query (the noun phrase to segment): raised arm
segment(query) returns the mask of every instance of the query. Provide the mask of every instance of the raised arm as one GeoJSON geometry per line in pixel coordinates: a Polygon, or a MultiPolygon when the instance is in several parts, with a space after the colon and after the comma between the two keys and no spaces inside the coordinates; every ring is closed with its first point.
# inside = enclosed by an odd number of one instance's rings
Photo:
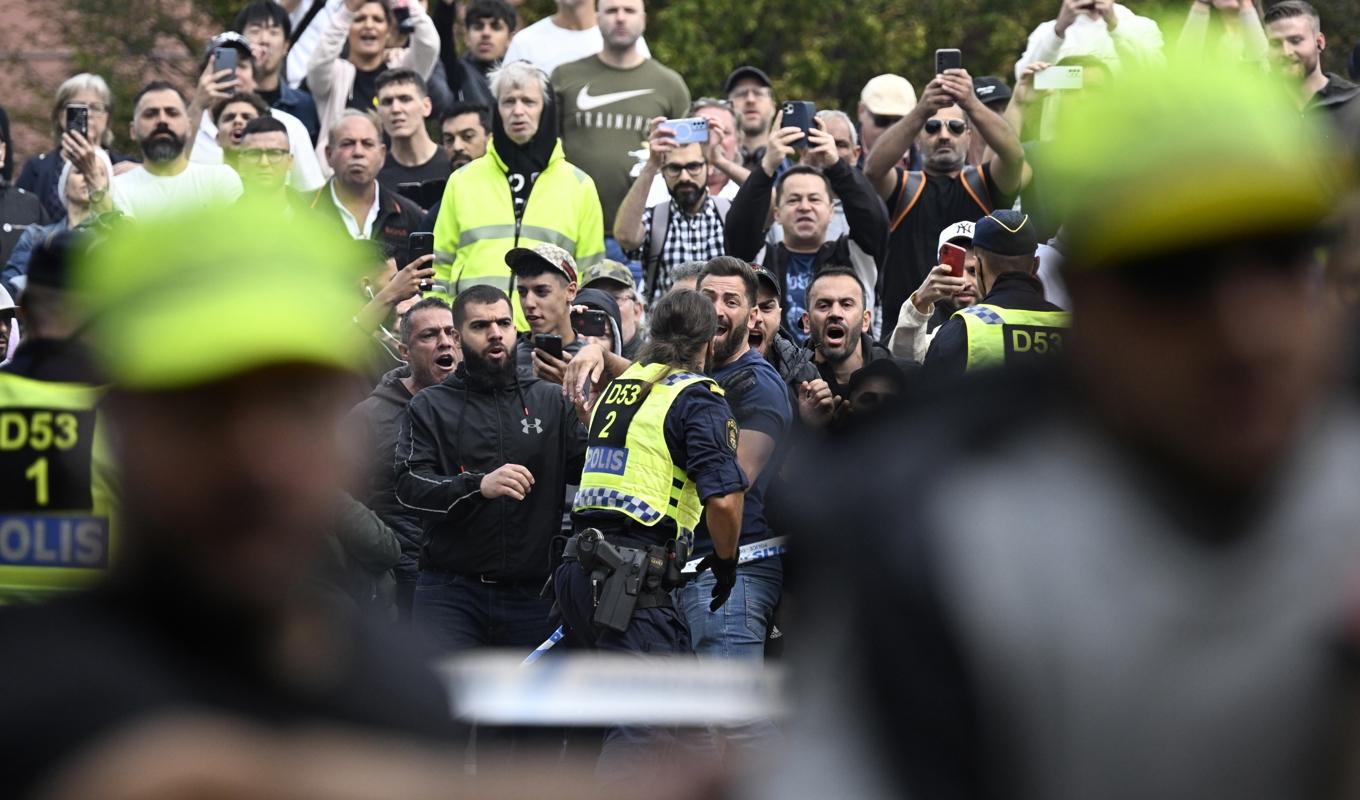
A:
{"type": "Polygon", "coordinates": [[[646,231],[642,223],[642,219],[650,189],[656,177],[660,172],[666,153],[676,146],[673,133],[670,129],[660,126],[666,117],[655,117],[649,121],[649,156],[620,205],[615,217],[613,235],[625,252],[634,250],[641,246],[646,236],[646,231]]]}
{"type": "Polygon", "coordinates": [[[409,6],[414,28],[409,45],[401,60],[401,66],[414,70],[424,79],[428,79],[439,59],[440,53],[440,37],[435,25],[420,2],[410,2],[409,6]]]}
{"type": "Polygon", "coordinates": [[[964,69],[946,71],[935,79],[943,89],[967,115],[973,126],[996,155],[991,164],[992,178],[1004,193],[1012,195],[1018,192],[1022,184],[1025,161],[1024,151],[1017,133],[1003,117],[990,109],[976,96],[971,76],[964,69]]]}
{"type": "Polygon", "coordinates": [[[865,159],[864,174],[882,199],[886,201],[893,193],[895,186],[894,168],[903,158],[927,121],[939,109],[953,103],[937,87],[932,91],[936,85],[933,80],[926,88],[916,106],[906,115],[883,132],[865,159]]]}

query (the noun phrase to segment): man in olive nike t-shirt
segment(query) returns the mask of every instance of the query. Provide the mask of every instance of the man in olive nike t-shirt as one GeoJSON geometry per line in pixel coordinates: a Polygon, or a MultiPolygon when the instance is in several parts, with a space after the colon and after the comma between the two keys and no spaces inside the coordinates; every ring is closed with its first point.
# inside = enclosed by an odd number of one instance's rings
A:
{"type": "Polygon", "coordinates": [[[680,75],[653,59],[645,59],[634,45],[644,32],[646,16],[643,0],[600,0],[598,20],[605,46],[599,54],[558,66],[551,77],[561,115],[561,138],[568,160],[589,174],[597,186],[604,217],[604,229],[611,232],[616,211],[632,182],[630,171],[637,161],[629,152],[639,150],[646,138],[651,117],[684,118],[690,103],[690,92],[680,75]]]}

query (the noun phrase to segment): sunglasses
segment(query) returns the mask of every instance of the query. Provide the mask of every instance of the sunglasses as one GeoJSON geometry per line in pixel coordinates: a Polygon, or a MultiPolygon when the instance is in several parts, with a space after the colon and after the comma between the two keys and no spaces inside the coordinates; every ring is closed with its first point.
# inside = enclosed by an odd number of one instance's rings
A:
{"type": "MultiPolygon", "coordinates": [[[[966,121],[956,119],[949,119],[947,123],[948,128],[952,135],[959,136],[966,132],[968,128],[966,121]]],[[[929,119],[924,126],[924,131],[929,135],[935,135],[939,133],[946,122],[938,119],[929,119]]]]}
{"type": "Polygon", "coordinates": [[[903,118],[901,116],[893,115],[876,115],[871,115],[874,126],[878,128],[888,128],[903,118]]]}
{"type": "Polygon", "coordinates": [[[671,177],[678,177],[684,171],[688,172],[692,175],[699,175],[705,167],[707,163],[706,161],[697,161],[684,164],[668,163],[662,167],[665,174],[671,177]]]}

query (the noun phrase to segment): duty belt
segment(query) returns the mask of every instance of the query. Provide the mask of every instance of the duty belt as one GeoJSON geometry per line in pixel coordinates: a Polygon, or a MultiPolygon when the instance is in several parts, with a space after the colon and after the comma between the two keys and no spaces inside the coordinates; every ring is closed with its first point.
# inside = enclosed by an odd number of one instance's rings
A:
{"type": "Polygon", "coordinates": [[[567,540],[562,558],[577,561],[597,588],[593,622],[623,633],[627,628],[634,610],[658,607],[672,607],[667,588],[681,582],[679,571],[686,553],[678,553],[674,545],[639,548],[611,544],[597,529],[587,529],[567,540]]]}

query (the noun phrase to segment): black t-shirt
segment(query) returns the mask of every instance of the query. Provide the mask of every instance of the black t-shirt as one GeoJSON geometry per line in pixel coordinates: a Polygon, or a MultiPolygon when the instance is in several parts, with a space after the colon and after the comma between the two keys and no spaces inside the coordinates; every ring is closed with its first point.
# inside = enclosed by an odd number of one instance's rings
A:
{"type": "Polygon", "coordinates": [[[960,221],[976,221],[995,208],[1010,208],[1015,198],[1003,194],[992,179],[990,165],[981,167],[988,195],[976,200],[961,175],[955,177],[926,175],[926,183],[919,198],[906,216],[901,215],[912,198],[902,196],[907,174],[901,167],[896,168],[896,189],[888,200],[889,218],[892,225],[888,254],[882,274],[882,330],[886,336],[894,330],[901,305],[922,282],[931,268],[938,263],[938,237],[943,228],[960,221]]]}
{"type": "Polygon", "coordinates": [[[377,178],[384,187],[394,192],[399,192],[398,185],[412,182],[421,183],[432,180],[447,179],[451,173],[451,163],[441,148],[436,148],[434,155],[425,163],[412,167],[405,166],[396,161],[390,149],[385,162],[377,178]]]}
{"type": "Polygon", "coordinates": [[[359,110],[371,112],[376,110],[376,79],[387,68],[384,66],[374,70],[368,71],[356,69],[356,73],[353,88],[347,106],[359,110]]]}
{"type": "Polygon", "coordinates": [[[273,91],[269,91],[257,88],[256,93],[270,108],[274,108],[281,96],[282,88],[282,83],[273,91]]]}

